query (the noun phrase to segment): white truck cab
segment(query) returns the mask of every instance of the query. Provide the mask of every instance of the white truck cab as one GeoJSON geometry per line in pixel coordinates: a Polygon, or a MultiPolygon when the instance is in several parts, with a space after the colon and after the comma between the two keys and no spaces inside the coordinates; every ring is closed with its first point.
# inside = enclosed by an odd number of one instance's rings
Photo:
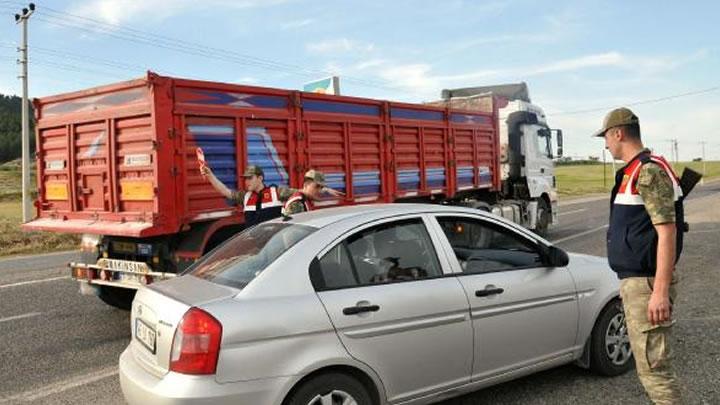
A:
{"type": "Polygon", "coordinates": [[[558,223],[558,199],[553,158],[562,156],[562,130],[549,128],[543,108],[531,103],[526,83],[443,90],[442,97],[445,104],[455,108],[468,109],[497,110],[500,139],[500,164],[502,175],[502,190],[496,195],[475,196],[476,199],[489,205],[489,209],[494,213],[514,221],[541,234],[546,234],[549,225],[558,223]],[[556,154],[553,154],[553,137],[557,146],[556,154]]]}

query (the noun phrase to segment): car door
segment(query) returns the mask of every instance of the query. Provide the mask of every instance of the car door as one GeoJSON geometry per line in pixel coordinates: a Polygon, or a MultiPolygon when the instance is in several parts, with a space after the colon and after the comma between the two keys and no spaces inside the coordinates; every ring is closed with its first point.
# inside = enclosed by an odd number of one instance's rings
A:
{"type": "Polygon", "coordinates": [[[446,274],[450,272],[448,258],[437,254],[438,235],[430,236],[426,226],[427,217],[414,216],[370,224],[349,233],[315,259],[310,270],[312,281],[342,342],[351,356],[373,368],[382,379],[389,401],[394,402],[429,394],[469,382],[473,355],[473,342],[468,300],[457,278],[446,274]]]}
{"type": "Polygon", "coordinates": [[[437,230],[446,237],[445,248],[453,252],[455,257],[454,264],[459,273],[458,277],[469,297],[475,342],[473,373],[473,382],[512,371],[521,371],[527,367],[562,362],[570,359],[576,345],[578,317],[578,308],[575,284],[568,269],[544,266],[541,250],[537,243],[519,232],[503,224],[479,216],[437,215],[437,230]]]}

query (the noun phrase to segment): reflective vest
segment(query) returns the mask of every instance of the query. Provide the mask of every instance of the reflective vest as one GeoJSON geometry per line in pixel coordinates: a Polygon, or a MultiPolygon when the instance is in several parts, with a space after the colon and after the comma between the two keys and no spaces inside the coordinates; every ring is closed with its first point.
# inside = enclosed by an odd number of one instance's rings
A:
{"type": "Polygon", "coordinates": [[[250,227],[257,224],[280,216],[283,204],[279,198],[277,186],[272,185],[265,188],[259,192],[249,192],[245,194],[243,204],[246,227],[250,227]]]}
{"type": "Polygon", "coordinates": [[[302,203],[304,207],[304,211],[311,211],[315,208],[312,203],[302,192],[298,191],[293,194],[285,203],[283,210],[283,215],[289,215],[289,208],[292,203],[298,202],[298,201],[302,203]]]}
{"type": "Polygon", "coordinates": [[[674,192],[676,235],[676,263],[679,258],[683,247],[684,218],[683,201],[684,197],[677,177],[671,167],[663,157],[654,155],[647,152],[642,152],[616,173],[616,182],[611,195],[610,224],[607,234],[607,253],[610,266],[617,273],[619,278],[634,277],[654,277],[656,269],[657,247],[658,237],[656,231],[637,187],[638,180],[642,166],[650,162],[657,164],[667,173],[673,184],[674,192]]]}

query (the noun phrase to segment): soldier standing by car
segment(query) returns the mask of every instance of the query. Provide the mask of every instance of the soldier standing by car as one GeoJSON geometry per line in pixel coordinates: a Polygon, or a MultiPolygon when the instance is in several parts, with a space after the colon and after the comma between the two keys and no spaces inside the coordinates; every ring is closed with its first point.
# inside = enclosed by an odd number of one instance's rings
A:
{"type": "Polygon", "coordinates": [[[621,280],[620,290],[631,347],[634,354],[638,376],[651,400],[656,404],[681,404],[680,389],[672,366],[670,353],[673,305],[676,298],[677,279],[674,269],[682,249],[683,197],[678,178],[664,158],[652,154],[641,142],[639,118],[628,108],[618,108],[608,113],[604,120],[603,127],[593,135],[605,138],[606,146],[614,158],[623,160],[627,164],[616,173],[616,182],[611,194],[611,210],[607,241],[609,264],[621,280]]]}

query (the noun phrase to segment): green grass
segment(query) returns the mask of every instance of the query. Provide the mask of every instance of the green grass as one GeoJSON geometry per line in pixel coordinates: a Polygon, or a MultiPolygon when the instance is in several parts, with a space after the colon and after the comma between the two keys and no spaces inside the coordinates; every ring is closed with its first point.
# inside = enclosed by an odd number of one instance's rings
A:
{"type": "Polygon", "coordinates": [[[39,253],[75,249],[79,247],[79,236],[59,233],[43,232],[24,232],[20,227],[22,212],[21,202],[18,200],[14,201],[0,201],[0,247],[0,256],[4,256],[31,253],[39,253]]]}
{"type": "MultiPolygon", "coordinates": [[[[605,164],[605,172],[602,164],[595,165],[566,165],[555,167],[558,192],[561,197],[566,196],[578,196],[599,193],[609,193],[614,183],[614,175],[611,164],[605,164]]],[[[680,175],[685,167],[689,167],[694,170],[701,173],[703,172],[703,162],[679,162],[677,165],[673,164],[675,172],[680,175]]],[[[720,177],[720,161],[707,161],[706,166],[707,172],[705,178],[706,180],[720,177]]],[[[616,169],[622,168],[623,163],[616,163],[616,169]]]]}
{"type": "MultiPolygon", "coordinates": [[[[31,253],[39,253],[73,249],[77,249],[79,245],[79,236],[59,233],[45,232],[25,232],[19,227],[22,220],[21,191],[21,173],[17,161],[0,165],[0,247],[0,256],[4,256],[31,253]]],[[[31,183],[33,190],[35,187],[34,172],[31,176],[31,183]]]]}

